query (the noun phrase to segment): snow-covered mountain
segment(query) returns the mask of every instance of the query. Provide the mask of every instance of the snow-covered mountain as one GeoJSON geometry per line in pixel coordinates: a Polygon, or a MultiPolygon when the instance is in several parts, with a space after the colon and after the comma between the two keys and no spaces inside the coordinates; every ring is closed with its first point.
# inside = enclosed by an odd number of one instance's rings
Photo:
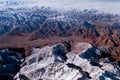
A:
{"type": "Polygon", "coordinates": [[[15,80],[37,80],[41,79],[46,80],[120,80],[120,51],[119,53],[120,45],[120,15],[114,15],[109,13],[115,13],[119,14],[120,13],[119,9],[120,5],[119,6],[120,2],[114,2],[112,1],[108,2],[93,0],[97,2],[94,2],[89,0],[83,1],[85,0],[0,0],[0,48],[2,49],[7,48],[9,50],[5,50],[0,51],[0,80],[10,76],[11,79],[16,73],[15,80]],[[78,43],[74,46],[72,44],[73,49],[71,49],[71,44],[66,42],[65,42],[59,44],[55,44],[62,41],[66,39],[76,43],[80,40],[84,41],[89,42],[96,46],[100,46],[103,45],[104,47],[97,48],[88,43],[78,43]],[[47,45],[52,45],[53,46],[47,46],[43,48],[32,48],[36,46],[41,47],[47,45]],[[11,45],[14,50],[10,51],[8,48],[11,48],[11,45]],[[23,63],[23,57],[20,53],[24,55],[25,60],[23,63]],[[99,12],[107,12],[109,14],[99,12]],[[113,47],[107,47],[111,45],[113,47]]]}
{"type": "Polygon", "coordinates": [[[102,50],[106,50],[108,49],[104,47],[103,49],[99,48],[97,49],[92,46],[88,43],[78,43],[75,48],[75,49],[71,51],[70,49],[70,45],[68,43],[64,42],[56,45],[51,46],[47,46],[43,48],[33,48],[33,49],[28,57],[26,57],[26,59],[22,65],[21,66],[20,72],[18,72],[16,76],[14,78],[17,80],[119,80],[120,78],[119,66],[117,64],[115,65],[111,64],[111,63],[107,57],[105,58],[107,59],[99,61],[101,54],[105,55],[105,53],[102,53],[102,50]]]}

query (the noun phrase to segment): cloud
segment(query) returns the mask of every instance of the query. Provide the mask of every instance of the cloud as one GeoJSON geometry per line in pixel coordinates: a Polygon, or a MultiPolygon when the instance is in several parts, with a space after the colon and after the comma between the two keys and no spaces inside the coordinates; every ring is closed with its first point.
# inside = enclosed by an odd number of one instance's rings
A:
{"type": "MultiPolygon", "coordinates": [[[[119,13],[120,15],[120,0],[0,0],[3,1],[22,1],[28,4],[20,5],[18,6],[20,7],[24,7],[28,6],[26,7],[42,6],[49,6],[55,8],[61,8],[62,10],[65,9],[69,9],[73,8],[81,10],[86,9],[98,9],[96,10],[112,13],[119,13]]],[[[5,7],[10,7],[8,6],[2,6],[2,8],[5,7]]],[[[0,6],[1,8],[1,4],[0,6]]],[[[15,7],[17,7],[16,5],[15,7]]]]}
{"type": "Polygon", "coordinates": [[[59,2],[96,2],[94,1],[99,2],[120,2],[120,0],[43,0],[46,1],[59,2]]]}
{"type": "Polygon", "coordinates": [[[120,2],[120,0],[90,0],[88,1],[93,1],[104,2],[120,2]]]}

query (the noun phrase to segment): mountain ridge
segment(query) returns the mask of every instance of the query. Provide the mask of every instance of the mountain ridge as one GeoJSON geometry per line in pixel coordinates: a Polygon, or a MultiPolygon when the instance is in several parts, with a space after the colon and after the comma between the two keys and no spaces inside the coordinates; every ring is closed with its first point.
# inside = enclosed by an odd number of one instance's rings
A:
{"type": "MultiPolygon", "coordinates": [[[[27,59],[25,61],[21,66],[23,67],[19,70],[21,71],[13,78],[18,79],[25,79],[24,77],[25,77],[29,79],[37,79],[35,80],[42,79],[56,79],[63,80],[61,79],[68,80],[81,80],[79,79],[85,80],[83,79],[92,80],[97,80],[95,79],[102,80],[104,77],[104,79],[108,79],[108,78],[112,80],[113,79],[119,80],[119,76],[119,71],[117,72],[114,66],[116,66],[111,64],[110,65],[109,59],[107,60],[108,57],[105,57],[106,59],[102,61],[98,62],[101,56],[102,53],[105,56],[104,52],[101,51],[107,51],[107,48],[103,47],[102,48],[102,49],[96,49],[91,45],[88,43],[79,43],[76,45],[76,49],[80,50],[77,53],[76,50],[72,50],[67,52],[68,53],[63,53],[67,51],[67,46],[65,46],[66,42],[62,43],[61,43],[51,46],[47,46],[43,48],[39,49],[40,48],[34,48],[31,52],[29,56],[25,58],[27,59]],[[67,58],[66,62],[63,57],[66,56],[67,58]],[[80,48],[84,47],[84,49],[82,49],[80,48]],[[57,52],[61,51],[60,52],[60,53],[57,52]],[[21,75],[25,76],[23,77],[21,75]],[[112,77],[109,76],[113,75],[112,76],[112,77]],[[93,53],[90,52],[92,51],[93,53]],[[114,77],[117,76],[118,76],[118,77],[114,77]],[[80,47],[81,45],[82,47],[80,47]],[[95,51],[97,50],[97,52],[95,51]],[[100,54],[99,52],[100,50],[100,54]]],[[[68,49],[70,49],[69,47],[68,49]]]]}
{"type": "MultiPolygon", "coordinates": [[[[0,26],[1,24],[0,31],[0,35],[1,33],[0,40],[0,44],[3,44],[0,46],[9,45],[18,45],[25,47],[23,44],[27,44],[29,48],[30,45],[31,47],[30,43],[36,44],[34,46],[39,43],[42,45],[48,44],[43,41],[49,41],[49,39],[55,39],[57,43],[63,40],[66,39],[72,40],[76,42],[79,41],[83,41],[90,42],[91,44],[100,46],[105,45],[112,46],[116,46],[120,44],[119,41],[120,41],[119,36],[120,16],[118,15],[108,14],[104,13],[100,13],[95,10],[89,10],[87,9],[83,11],[78,11],[74,9],[69,11],[60,11],[52,9],[48,7],[47,8],[45,7],[37,8],[39,7],[35,7],[31,9],[32,10],[22,8],[18,9],[9,9],[1,11],[1,15],[0,17],[1,21],[0,26]],[[43,44],[40,43],[45,43],[43,44]],[[19,45],[18,43],[19,41],[19,45]]],[[[50,42],[50,44],[54,44],[54,42],[50,42]]]]}

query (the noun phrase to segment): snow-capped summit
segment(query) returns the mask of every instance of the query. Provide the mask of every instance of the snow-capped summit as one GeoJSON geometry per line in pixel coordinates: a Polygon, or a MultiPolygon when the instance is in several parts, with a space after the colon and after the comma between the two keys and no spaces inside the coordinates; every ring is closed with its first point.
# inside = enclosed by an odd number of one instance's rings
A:
{"type": "Polygon", "coordinates": [[[92,52],[96,52],[96,51],[90,44],[86,43],[78,43],[75,50],[73,50],[69,52],[66,50],[70,49],[69,46],[66,46],[66,43],[61,43],[63,44],[59,44],[52,46],[47,46],[43,48],[39,49],[40,48],[34,48],[32,51],[30,56],[26,57],[26,59],[24,63],[21,66],[20,73],[19,71],[15,77],[13,77],[17,80],[25,80],[23,79],[30,80],[65,80],[104,80],[102,79],[109,80],[119,80],[120,78],[119,71],[110,63],[105,63],[99,64],[99,61],[97,61],[97,57],[93,56],[89,55],[90,53],[96,55],[95,53],[91,53],[92,50],[92,52]],[[60,56],[59,57],[63,56],[63,55],[67,57],[67,59],[65,62],[57,61],[55,59],[56,56],[60,56]],[[89,58],[92,58],[94,57],[94,61],[90,61],[89,62],[89,58]],[[60,52],[60,54],[59,55],[53,54],[55,53],[53,52],[57,52],[57,54],[60,52]],[[86,57],[80,57],[82,56],[80,55],[85,54],[86,57]],[[76,48],[78,51],[76,52],[76,48]],[[65,53],[66,51],[67,53],[67,54],[65,53]],[[81,46],[83,47],[80,47],[81,46]]]}

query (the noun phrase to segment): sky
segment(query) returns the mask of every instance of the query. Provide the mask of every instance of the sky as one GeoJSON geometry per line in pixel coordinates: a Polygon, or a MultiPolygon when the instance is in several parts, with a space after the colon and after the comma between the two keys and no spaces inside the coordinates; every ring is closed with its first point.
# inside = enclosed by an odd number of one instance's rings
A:
{"type": "Polygon", "coordinates": [[[54,7],[55,6],[56,7],[70,9],[72,8],[84,10],[85,9],[96,9],[102,12],[104,12],[116,14],[120,14],[120,0],[43,0],[46,2],[42,2],[46,5],[45,3],[48,3],[46,4],[54,7]]]}
{"type": "MultiPolygon", "coordinates": [[[[22,1],[26,4],[19,5],[19,7],[24,7],[28,6],[26,7],[41,6],[49,6],[55,8],[68,9],[72,9],[70,8],[74,9],[73,8],[81,10],[88,9],[97,9],[97,10],[111,13],[120,14],[120,0],[0,0],[0,2],[2,1],[6,2],[4,1],[22,1]]],[[[7,4],[7,6],[2,4],[0,4],[0,8],[1,6],[2,5],[2,7],[9,7],[7,4]]],[[[17,7],[16,5],[15,7],[17,7]]]]}
{"type": "Polygon", "coordinates": [[[94,1],[105,2],[119,2],[120,0],[88,0],[90,1],[94,1]]]}
{"type": "Polygon", "coordinates": [[[43,0],[46,1],[56,1],[61,2],[65,1],[70,2],[77,1],[77,2],[79,1],[82,2],[80,1],[84,2],[88,1],[89,2],[96,2],[94,1],[99,2],[120,2],[120,0],[43,0]]]}

